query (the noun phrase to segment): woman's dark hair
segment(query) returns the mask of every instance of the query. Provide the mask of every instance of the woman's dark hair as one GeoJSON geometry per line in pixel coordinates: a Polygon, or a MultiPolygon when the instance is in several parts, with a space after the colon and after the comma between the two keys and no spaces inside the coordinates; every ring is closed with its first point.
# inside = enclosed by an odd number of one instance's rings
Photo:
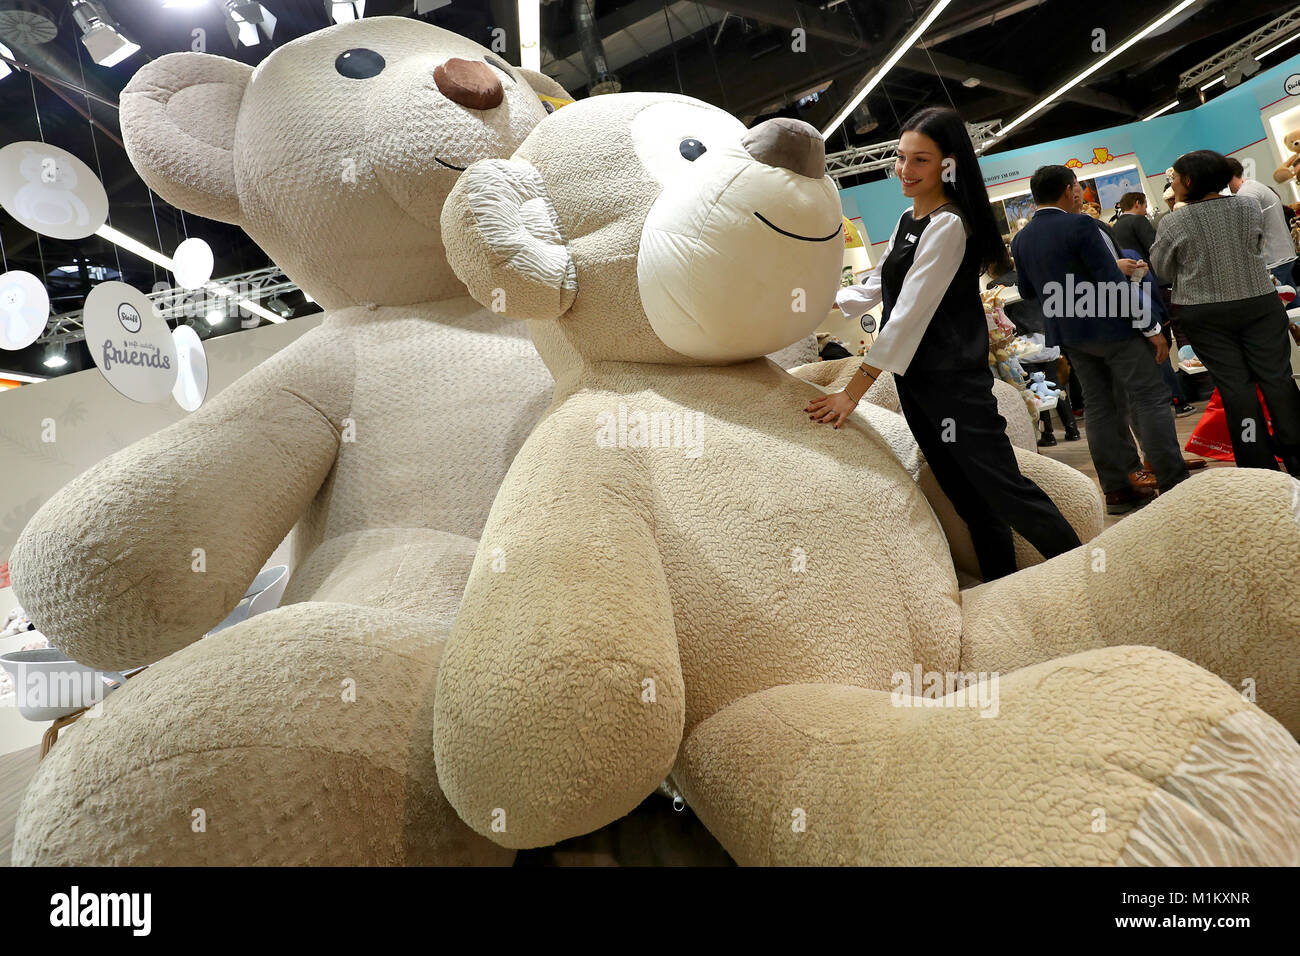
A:
{"type": "Polygon", "coordinates": [[[1232,178],[1232,169],[1226,157],[1219,153],[1211,150],[1196,150],[1184,154],[1174,161],[1173,168],[1177,176],[1189,178],[1188,197],[1190,201],[1198,200],[1208,194],[1221,192],[1228,185],[1232,178]]]}
{"type": "Polygon", "coordinates": [[[955,164],[952,174],[943,178],[945,194],[958,206],[971,230],[971,238],[979,250],[982,267],[997,266],[999,274],[1009,268],[1004,244],[990,202],[969,134],[960,115],[950,108],[930,107],[921,110],[911,116],[902,127],[903,132],[914,131],[927,136],[937,144],[943,157],[954,156],[955,164]]]}

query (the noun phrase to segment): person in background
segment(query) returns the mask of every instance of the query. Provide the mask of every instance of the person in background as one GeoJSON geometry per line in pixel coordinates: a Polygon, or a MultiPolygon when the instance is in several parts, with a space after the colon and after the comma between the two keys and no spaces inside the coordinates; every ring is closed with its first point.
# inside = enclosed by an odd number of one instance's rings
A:
{"type": "Polygon", "coordinates": [[[1047,343],[1066,347],[1072,368],[1083,386],[1087,442],[1111,514],[1121,514],[1148,501],[1152,490],[1135,488],[1131,479],[1143,469],[1129,426],[1130,418],[1153,466],[1158,489],[1164,493],[1188,477],[1170,407],[1171,393],[1158,368],[1167,358],[1167,344],[1149,308],[1146,315],[1113,315],[1096,304],[1139,298],[1094,219],[1072,213],[1077,206],[1075,173],[1063,166],[1042,166],[1031,176],[1031,188],[1038,210],[1030,224],[1016,236],[1013,245],[1021,296],[1043,300],[1047,324],[1047,343]],[[1091,286],[1093,308],[1078,308],[1079,291],[1091,286]]]}
{"type": "Polygon", "coordinates": [[[1112,233],[1118,247],[1137,251],[1139,259],[1150,262],[1150,248],[1155,238],[1155,228],[1148,217],[1147,197],[1141,192],[1129,192],[1122,196],[1119,203],[1120,214],[1113,224],[1112,233]]]}
{"type": "Polygon", "coordinates": [[[1214,380],[1223,402],[1237,466],[1277,470],[1277,456],[1292,475],[1300,475],[1300,392],[1291,374],[1287,316],[1265,263],[1266,236],[1263,212],[1256,201],[1241,195],[1220,195],[1235,175],[1229,159],[1208,149],[1186,153],[1175,161],[1173,188],[1182,205],[1161,222],[1152,251],[1154,267],[1173,280],[1175,305],[1181,327],[1214,380]],[[1258,396],[1261,391],[1273,420],[1272,442],[1258,396]]]}
{"type": "Polygon", "coordinates": [[[1234,195],[1247,197],[1257,202],[1263,215],[1265,238],[1264,258],[1268,269],[1281,285],[1294,285],[1293,268],[1298,256],[1287,225],[1283,202],[1272,188],[1256,180],[1243,178],[1243,165],[1234,157],[1226,157],[1232,177],[1228,185],[1234,195]]]}
{"type": "Polygon", "coordinates": [[[911,206],[903,212],[881,260],[863,285],[840,289],[835,302],[848,318],[856,318],[882,303],[880,331],[845,390],[814,399],[805,409],[813,421],[841,426],[879,374],[892,371],[903,415],[938,483],[968,527],[984,581],[991,581],[1016,571],[1013,528],[1047,559],[1080,546],[1080,538],[1049,496],[1021,472],[992,390],[988,328],[979,292],[979,275],[993,263],[1002,271],[1004,250],[970,137],[959,113],[935,106],[912,115],[903,126],[895,163],[896,179],[911,206]]]}

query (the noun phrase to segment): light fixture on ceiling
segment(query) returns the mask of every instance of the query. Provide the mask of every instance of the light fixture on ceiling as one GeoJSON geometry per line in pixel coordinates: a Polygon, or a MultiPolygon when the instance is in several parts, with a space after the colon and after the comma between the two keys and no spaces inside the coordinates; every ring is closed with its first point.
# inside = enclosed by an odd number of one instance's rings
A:
{"type": "Polygon", "coordinates": [[[63,341],[50,346],[43,361],[44,366],[50,368],[60,368],[67,365],[66,352],[66,347],[63,341]]]}
{"type": "Polygon", "coordinates": [[[962,81],[962,86],[969,89],[978,87],[981,83],[981,81],[978,77],[970,76],[962,81]]]}
{"type": "Polygon", "coordinates": [[[248,0],[224,0],[223,7],[228,32],[232,42],[248,46],[255,46],[260,42],[262,34],[267,40],[271,40],[277,20],[261,3],[248,0]]]}
{"type": "Polygon", "coordinates": [[[1243,80],[1252,76],[1260,70],[1260,62],[1255,57],[1246,56],[1232,65],[1224,74],[1225,85],[1230,88],[1239,85],[1243,80]]]}
{"type": "MultiPolygon", "coordinates": [[[[822,130],[823,139],[829,137],[878,84],[883,80],[886,75],[909,50],[949,4],[952,0],[936,0],[895,47],[887,59],[873,71],[826,128],[822,130]]],[[[520,0],[521,7],[526,0],[520,0]]]]}
{"type": "Polygon", "coordinates": [[[72,0],[72,12],[75,20],[82,32],[82,42],[94,61],[101,66],[111,67],[121,62],[139,50],[140,46],[126,37],[98,0],[72,0]]]}
{"type": "Polygon", "coordinates": [[[279,296],[273,296],[267,303],[270,309],[274,311],[283,317],[291,316],[292,310],[284,300],[279,296]]]}
{"type": "Polygon", "coordinates": [[[517,5],[520,48],[520,67],[536,71],[541,71],[540,22],[540,0],[518,0],[517,5]]]}
{"type": "Polygon", "coordinates": [[[1179,105],[1179,100],[1176,99],[1153,113],[1143,118],[1142,122],[1145,122],[1155,118],[1165,113],[1179,105]]]}
{"type": "Polygon", "coordinates": [[[226,318],[226,312],[221,309],[212,309],[207,312],[205,317],[209,326],[215,327],[223,323],[226,318]]]}
{"type": "Polygon", "coordinates": [[[164,0],[163,7],[177,9],[194,9],[206,4],[209,0],[164,0]]]}
{"type": "Polygon", "coordinates": [[[1175,6],[1112,49],[1105,55],[1032,106],[994,134],[994,138],[1000,138],[1022,123],[1042,110],[1065,93],[1095,73],[1108,62],[1117,57],[1199,0],[1182,0],[1175,6]]]}
{"type": "Polygon", "coordinates": [[[364,18],[365,0],[325,0],[326,12],[336,24],[340,24],[364,18]]]}

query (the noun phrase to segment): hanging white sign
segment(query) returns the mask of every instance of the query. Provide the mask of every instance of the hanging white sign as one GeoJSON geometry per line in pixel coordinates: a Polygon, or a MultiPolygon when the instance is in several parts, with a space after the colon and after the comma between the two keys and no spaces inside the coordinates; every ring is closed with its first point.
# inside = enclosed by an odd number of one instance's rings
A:
{"type": "Polygon", "coordinates": [[[72,153],[55,146],[33,141],[21,141],[6,145],[0,151],[0,204],[23,225],[43,235],[66,240],[83,239],[93,234],[107,221],[108,199],[104,188],[92,170],[72,153]]]}
{"type": "Polygon", "coordinates": [[[191,412],[199,408],[205,399],[208,383],[208,367],[203,343],[194,328],[188,325],[178,325],[172,333],[177,353],[177,378],[171,394],[181,407],[191,412]]]}
{"type": "Polygon", "coordinates": [[[46,288],[37,277],[25,271],[15,270],[0,275],[0,349],[13,350],[23,349],[34,342],[45,329],[48,321],[50,304],[46,288]]]}
{"type": "Polygon", "coordinates": [[[85,301],[83,320],[86,344],[93,360],[109,383],[123,395],[141,403],[160,403],[170,397],[177,380],[177,351],[175,342],[168,327],[145,294],[125,283],[113,281],[96,285],[85,301]]]}

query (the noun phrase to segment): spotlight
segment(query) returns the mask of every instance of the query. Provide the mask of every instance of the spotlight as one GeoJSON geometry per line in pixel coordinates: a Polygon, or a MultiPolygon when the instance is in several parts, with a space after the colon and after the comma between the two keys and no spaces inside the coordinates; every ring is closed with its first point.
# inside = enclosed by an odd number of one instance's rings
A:
{"type": "Polygon", "coordinates": [[[206,315],[206,320],[209,326],[215,327],[223,323],[226,318],[226,313],[220,309],[212,309],[206,315]]]}
{"type": "Polygon", "coordinates": [[[97,0],[73,0],[72,7],[73,16],[82,32],[82,42],[94,61],[101,66],[112,67],[138,51],[140,47],[122,34],[118,25],[97,0]]]}
{"type": "Polygon", "coordinates": [[[66,352],[66,345],[61,342],[50,347],[43,362],[44,365],[49,368],[59,368],[67,365],[66,352]]]}
{"type": "Polygon", "coordinates": [[[326,11],[336,24],[340,24],[364,18],[365,0],[325,0],[326,11]]]}
{"type": "Polygon", "coordinates": [[[267,303],[268,307],[273,310],[281,316],[286,317],[292,314],[292,310],[284,300],[279,296],[274,296],[267,303]]]}
{"type": "Polygon", "coordinates": [[[275,29],[276,19],[261,3],[248,0],[223,0],[223,10],[227,23],[227,29],[232,42],[250,46],[258,45],[261,38],[259,32],[270,40],[275,29]]]}

